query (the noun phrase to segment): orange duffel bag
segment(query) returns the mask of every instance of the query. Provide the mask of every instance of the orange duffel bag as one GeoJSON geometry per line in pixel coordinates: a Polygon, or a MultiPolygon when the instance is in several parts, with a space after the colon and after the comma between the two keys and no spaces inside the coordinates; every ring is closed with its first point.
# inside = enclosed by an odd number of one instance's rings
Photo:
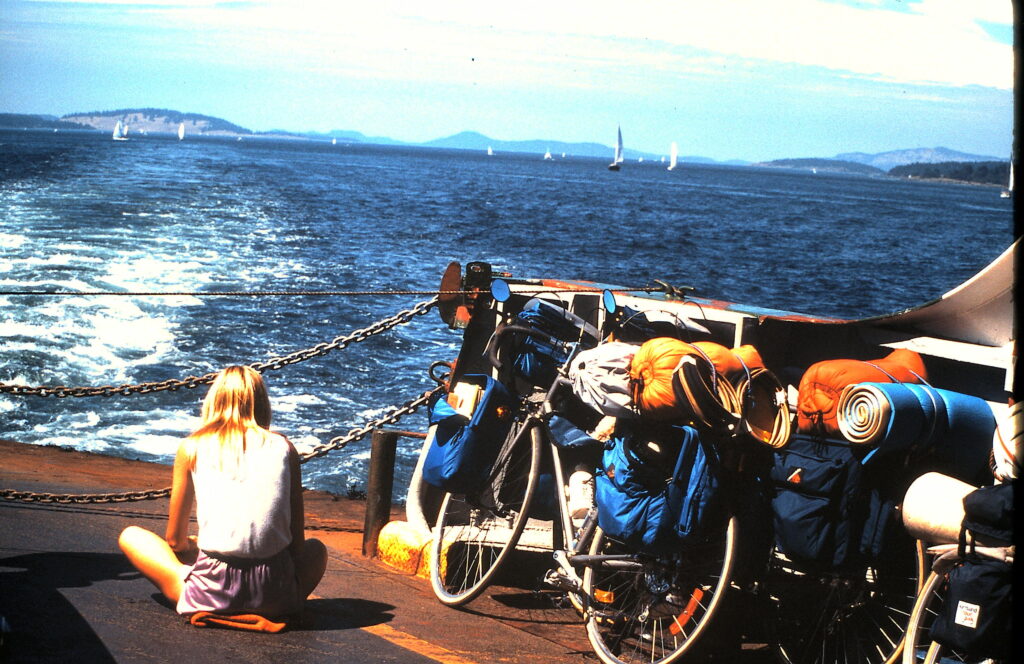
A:
{"type": "Polygon", "coordinates": [[[733,350],[717,343],[704,341],[690,343],[669,337],[660,337],[646,341],[635,353],[630,366],[630,376],[633,402],[642,415],[664,420],[701,416],[699,402],[705,398],[687,393],[688,401],[697,403],[681,403],[679,393],[673,386],[674,376],[680,368],[683,358],[689,356],[700,358],[698,364],[711,362],[709,367],[693,375],[693,385],[703,384],[710,394],[705,396],[730,410],[736,410],[733,386],[750,379],[751,371],[765,368],[762,359],[753,346],[745,345],[733,350]],[[717,387],[716,375],[725,378],[728,384],[717,387]]]}
{"type": "Polygon", "coordinates": [[[683,357],[695,353],[693,345],[671,337],[658,337],[649,340],[640,346],[630,363],[630,381],[633,403],[641,414],[655,419],[668,420],[684,417],[687,409],[677,402],[673,387],[673,376],[683,357]]]}
{"type": "Polygon", "coordinates": [[[838,437],[837,409],[839,398],[844,388],[849,385],[867,382],[884,383],[898,382],[921,383],[928,379],[922,357],[916,352],[904,349],[897,349],[882,359],[866,361],[850,359],[836,359],[820,361],[808,367],[799,384],[797,424],[799,432],[838,437]]]}

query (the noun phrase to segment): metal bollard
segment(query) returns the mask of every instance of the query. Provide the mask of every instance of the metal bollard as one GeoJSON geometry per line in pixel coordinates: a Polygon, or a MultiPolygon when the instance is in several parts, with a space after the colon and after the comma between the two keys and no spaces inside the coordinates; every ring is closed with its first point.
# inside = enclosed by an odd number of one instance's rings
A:
{"type": "Polygon", "coordinates": [[[362,546],[362,554],[367,557],[377,557],[377,542],[380,531],[390,518],[397,442],[400,432],[378,429],[373,432],[371,443],[371,454],[367,482],[366,506],[362,546]]]}

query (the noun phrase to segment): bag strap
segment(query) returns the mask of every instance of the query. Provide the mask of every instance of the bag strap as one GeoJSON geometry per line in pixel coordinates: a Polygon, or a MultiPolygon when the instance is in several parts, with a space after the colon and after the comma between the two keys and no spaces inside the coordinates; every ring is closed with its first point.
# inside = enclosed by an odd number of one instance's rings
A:
{"type": "Polygon", "coordinates": [[[962,522],[958,539],[958,546],[957,550],[959,558],[961,559],[966,558],[968,546],[970,554],[975,554],[975,538],[973,537],[968,538],[968,529],[965,523],[962,522]]]}

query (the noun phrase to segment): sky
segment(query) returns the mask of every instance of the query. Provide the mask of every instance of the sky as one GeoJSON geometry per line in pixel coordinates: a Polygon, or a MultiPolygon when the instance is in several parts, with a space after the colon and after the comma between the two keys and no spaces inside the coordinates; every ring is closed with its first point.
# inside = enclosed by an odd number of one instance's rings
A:
{"type": "Polygon", "coordinates": [[[348,130],[419,143],[472,130],[496,139],[613,143],[620,124],[627,149],[664,154],[675,140],[681,155],[756,161],[940,146],[973,154],[1007,159],[1013,142],[1013,9],[1011,0],[564,0],[356,0],[209,1],[205,0],[0,0],[0,112],[60,114],[148,106],[215,116],[253,130],[319,131],[348,130]]]}

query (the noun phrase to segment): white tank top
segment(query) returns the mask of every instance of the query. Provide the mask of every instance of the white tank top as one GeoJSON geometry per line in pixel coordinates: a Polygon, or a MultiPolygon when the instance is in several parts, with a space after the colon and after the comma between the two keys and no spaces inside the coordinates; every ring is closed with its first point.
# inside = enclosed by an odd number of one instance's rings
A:
{"type": "Polygon", "coordinates": [[[198,546],[205,551],[240,558],[268,558],[284,549],[291,542],[290,519],[290,470],[288,460],[289,447],[279,435],[267,434],[263,444],[247,445],[236,473],[224,472],[217,468],[215,461],[198,451],[195,468],[192,473],[197,506],[198,546]]]}

